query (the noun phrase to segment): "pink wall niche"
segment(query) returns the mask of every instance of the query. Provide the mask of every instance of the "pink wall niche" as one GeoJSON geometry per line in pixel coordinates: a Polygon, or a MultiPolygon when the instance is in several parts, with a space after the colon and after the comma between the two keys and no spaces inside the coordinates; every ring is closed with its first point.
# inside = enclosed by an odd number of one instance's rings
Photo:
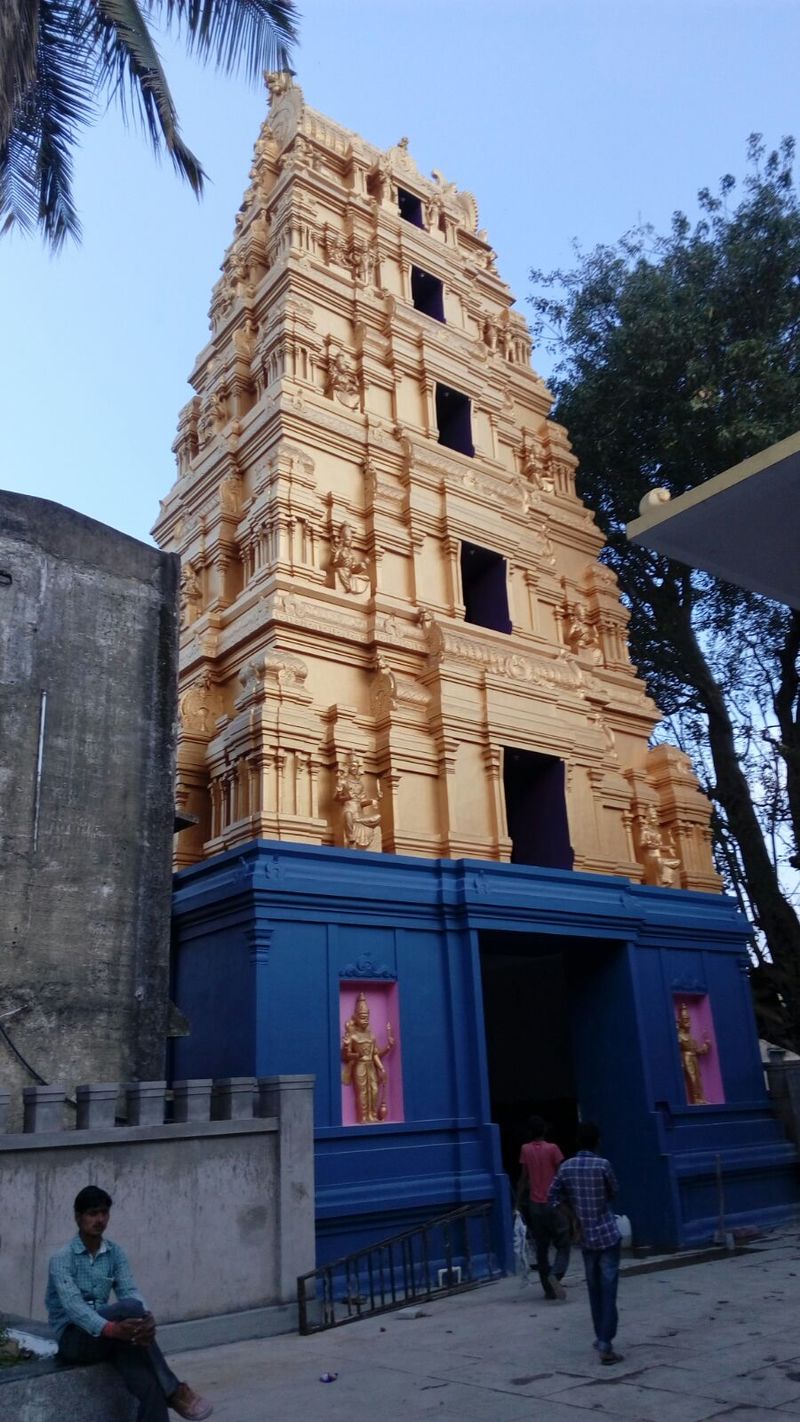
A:
{"type": "Polygon", "coordinates": [[[708,995],[693,995],[682,993],[673,996],[673,1006],[676,1023],[681,1006],[685,1003],[688,1009],[692,1037],[701,1046],[707,1041],[709,1045],[709,1052],[698,1055],[698,1065],[705,1098],[707,1104],[723,1104],[725,1099],[710,1001],[708,995]]]}
{"type": "MultiPolygon", "coordinates": [[[[386,1047],[388,1039],[387,1024],[390,1024],[394,1045],[381,1059],[387,1074],[386,1084],[381,1096],[381,1103],[386,1109],[381,1122],[402,1122],[404,1118],[398,990],[396,982],[352,980],[341,986],[339,1004],[340,1028],[339,1039],[341,1068],[346,1065],[341,1059],[341,1047],[348,1019],[354,1016],[359,994],[363,992],[370,1014],[369,1028],[376,1040],[380,1053],[386,1047]]],[[[354,1085],[342,1082],[342,1125],[358,1125],[354,1085]]]]}

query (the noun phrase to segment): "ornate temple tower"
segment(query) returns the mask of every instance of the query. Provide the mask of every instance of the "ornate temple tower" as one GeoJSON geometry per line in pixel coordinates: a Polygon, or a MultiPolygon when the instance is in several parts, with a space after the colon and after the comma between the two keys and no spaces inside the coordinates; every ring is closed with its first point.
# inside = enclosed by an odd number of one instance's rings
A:
{"type": "Polygon", "coordinates": [[[420,175],[404,139],[384,153],[310,109],[289,75],[269,75],[270,113],[258,139],[251,177],[211,304],[211,338],[190,376],[196,393],[181,414],[175,448],[179,473],[154,530],[158,543],[183,558],[178,802],[200,822],[180,837],[180,866],[261,837],[433,857],[474,858],[565,867],[696,889],[717,888],[709,847],[708,808],[684,756],[670,746],[647,747],[657,714],[628,658],[625,621],[613,574],[598,561],[602,538],[574,490],[575,462],[564,430],[548,418],[552,397],[530,367],[529,332],[498,272],[472,196],[441,177],[420,175]]]}
{"type": "Polygon", "coordinates": [[[592,516],[577,497],[567,433],[549,418],[551,396],[531,369],[528,331],[498,273],[472,195],[418,171],[404,139],[384,153],[309,109],[289,74],[268,75],[271,105],[211,307],[211,337],[191,376],[196,393],[179,417],[177,476],[154,532],[183,561],[178,802],[198,823],[181,835],[173,905],[175,998],[192,1028],[173,1048],[176,1078],[314,1073],[317,1248],[321,1263],[468,1202],[492,1203],[494,1249],[502,1260],[510,1250],[508,1173],[516,1174],[521,1124],[535,1111],[546,1116],[566,1151],[578,1118],[599,1120],[639,1242],[675,1245],[705,1238],[717,1225],[717,1170],[723,1171],[729,1219],[753,1223],[794,1209],[796,1158],[768,1109],[746,975],[747,925],[719,889],[710,858],[708,808],[685,757],[670,746],[647,747],[658,714],[627,656],[626,617],[592,516]]]}

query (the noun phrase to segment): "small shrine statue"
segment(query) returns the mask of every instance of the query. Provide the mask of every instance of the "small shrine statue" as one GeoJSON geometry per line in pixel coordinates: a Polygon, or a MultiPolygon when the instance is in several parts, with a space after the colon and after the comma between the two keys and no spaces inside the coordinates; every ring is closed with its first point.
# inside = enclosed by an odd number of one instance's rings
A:
{"type": "Polygon", "coordinates": [[[680,867],[680,859],[675,855],[674,846],[670,838],[665,839],[660,828],[656,806],[650,805],[647,810],[640,831],[641,860],[645,871],[645,883],[669,888],[674,885],[676,873],[680,867]]]}
{"type": "Polygon", "coordinates": [[[678,1041],[688,1102],[692,1105],[708,1104],[703,1088],[698,1058],[709,1053],[711,1048],[709,1040],[705,1038],[702,1045],[697,1042],[692,1035],[688,1007],[686,1002],[681,1002],[676,1021],[678,1041]]]}
{"type": "Polygon", "coordinates": [[[368,849],[371,845],[377,828],[381,823],[380,802],[380,780],[376,781],[378,797],[373,799],[368,797],[360,758],[351,753],[345,768],[338,773],[335,797],[343,806],[344,839],[347,847],[368,849]]]}
{"type": "Polygon", "coordinates": [[[331,562],[331,566],[334,570],[336,582],[349,593],[363,593],[368,586],[368,569],[366,563],[359,556],[353,547],[353,529],[349,523],[343,522],[334,538],[331,562]]]}
{"type": "Polygon", "coordinates": [[[603,665],[603,656],[597,628],[589,623],[586,608],[583,603],[577,602],[573,604],[566,631],[566,641],[569,648],[575,655],[585,658],[595,665],[603,665]]]}
{"type": "Polygon", "coordinates": [[[357,997],[354,1014],[346,1021],[341,1049],[343,1084],[353,1086],[356,1119],[359,1124],[370,1124],[385,1121],[387,1114],[386,1095],[387,1072],[382,1060],[395,1045],[390,1023],[386,1027],[387,1038],[385,1047],[380,1048],[370,1028],[369,1008],[364,993],[360,992],[357,997]]]}
{"type": "Polygon", "coordinates": [[[200,612],[202,600],[202,589],[194,565],[190,562],[186,562],[182,570],[180,584],[180,610],[182,627],[188,627],[195,621],[200,612]]]}

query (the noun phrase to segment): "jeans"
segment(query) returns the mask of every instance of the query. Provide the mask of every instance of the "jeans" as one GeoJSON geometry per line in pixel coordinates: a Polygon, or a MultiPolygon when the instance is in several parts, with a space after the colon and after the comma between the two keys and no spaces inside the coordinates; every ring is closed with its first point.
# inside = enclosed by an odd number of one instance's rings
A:
{"type": "Polygon", "coordinates": [[[620,1257],[620,1243],[603,1249],[582,1249],[589,1299],[597,1346],[601,1352],[610,1352],[617,1331],[618,1317],[616,1302],[620,1257]]]}
{"type": "Polygon", "coordinates": [[[566,1272],[569,1263],[570,1251],[569,1225],[559,1211],[550,1206],[529,1201],[525,1204],[525,1220],[536,1249],[537,1269],[545,1294],[549,1297],[554,1295],[548,1280],[551,1273],[560,1280],[566,1272]],[[550,1245],[555,1247],[554,1263],[550,1265],[550,1245]]]}
{"type": "MultiPolygon", "coordinates": [[[[67,1324],[59,1342],[59,1358],[71,1364],[88,1364],[104,1361],[110,1362],[120,1374],[128,1389],[139,1401],[138,1422],[168,1422],[167,1400],[180,1385],[157,1345],[153,1343],[145,1347],[101,1336],[92,1336],[74,1324],[67,1324]]],[[[139,1299],[122,1299],[115,1303],[98,1308],[97,1312],[106,1320],[113,1321],[142,1317],[147,1310],[139,1299]]]]}

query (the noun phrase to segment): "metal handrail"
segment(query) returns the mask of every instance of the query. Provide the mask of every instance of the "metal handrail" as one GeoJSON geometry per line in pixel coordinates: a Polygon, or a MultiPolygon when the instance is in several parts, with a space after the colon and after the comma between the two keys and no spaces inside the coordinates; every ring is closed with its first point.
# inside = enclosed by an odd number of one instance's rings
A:
{"type": "Polygon", "coordinates": [[[410,1303],[431,1300],[471,1289],[501,1277],[502,1271],[492,1255],[489,1218],[493,1205],[489,1201],[457,1208],[420,1225],[345,1256],[297,1277],[299,1332],[309,1334],[390,1311],[410,1303]],[[484,1250],[476,1253],[470,1235],[470,1226],[474,1220],[481,1226],[484,1250]],[[441,1258],[443,1265],[434,1278],[432,1268],[441,1258]],[[315,1306],[318,1317],[312,1320],[309,1306],[315,1306]]]}

